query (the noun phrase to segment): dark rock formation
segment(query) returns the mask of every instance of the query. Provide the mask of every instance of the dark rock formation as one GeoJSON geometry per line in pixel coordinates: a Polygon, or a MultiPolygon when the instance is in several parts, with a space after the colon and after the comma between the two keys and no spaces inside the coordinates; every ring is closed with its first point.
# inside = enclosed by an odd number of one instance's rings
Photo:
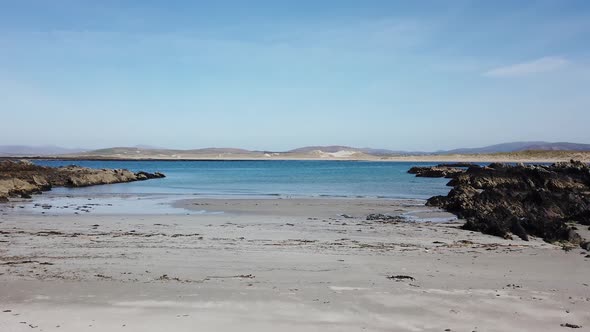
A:
{"type": "Polygon", "coordinates": [[[140,172],[135,173],[137,180],[145,180],[149,179],[162,178],[166,176],[164,174],[159,172],[151,173],[146,172],[142,171],[138,171],[140,172]]]}
{"type": "Polygon", "coordinates": [[[53,187],[80,187],[96,185],[137,181],[165,177],[162,173],[132,172],[127,170],[121,169],[112,170],[108,169],[94,169],[76,166],[55,167],[48,167],[35,165],[28,161],[16,161],[6,160],[0,162],[0,202],[4,202],[8,201],[8,197],[17,197],[30,198],[32,194],[38,193],[49,190],[53,187]]]}
{"type": "Polygon", "coordinates": [[[451,178],[458,174],[465,172],[464,169],[457,168],[444,166],[434,166],[420,167],[416,166],[409,169],[407,173],[414,174],[418,177],[428,177],[441,178],[439,177],[451,178]]]}
{"type": "Polygon", "coordinates": [[[533,165],[522,165],[512,166],[494,163],[486,167],[472,166],[464,172],[455,175],[448,185],[454,187],[447,196],[436,196],[429,199],[427,205],[440,207],[466,220],[463,228],[508,238],[511,233],[527,241],[529,235],[541,237],[547,241],[564,240],[579,244],[582,240],[570,224],[576,223],[590,225],[590,167],[585,163],[570,161],[549,166],[533,165]]]}
{"type": "Polygon", "coordinates": [[[438,164],[437,167],[467,167],[476,166],[476,164],[468,162],[458,162],[454,163],[448,163],[438,164]]]}

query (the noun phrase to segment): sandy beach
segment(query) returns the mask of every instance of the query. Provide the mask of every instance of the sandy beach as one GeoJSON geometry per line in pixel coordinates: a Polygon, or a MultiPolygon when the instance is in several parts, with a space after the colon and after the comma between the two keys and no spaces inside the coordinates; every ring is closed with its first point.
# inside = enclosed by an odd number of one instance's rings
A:
{"type": "Polygon", "coordinates": [[[567,251],[537,239],[531,241],[507,240],[459,229],[461,221],[431,222],[451,217],[446,213],[424,207],[423,201],[407,200],[314,198],[310,199],[193,199],[176,202],[179,214],[109,214],[90,212],[80,214],[48,208],[45,214],[17,213],[18,203],[0,208],[0,331],[174,331],[567,331],[565,324],[579,325],[583,331],[590,327],[590,260],[581,249],[567,251]],[[407,221],[389,223],[365,220],[371,212],[403,215],[407,221]]]}

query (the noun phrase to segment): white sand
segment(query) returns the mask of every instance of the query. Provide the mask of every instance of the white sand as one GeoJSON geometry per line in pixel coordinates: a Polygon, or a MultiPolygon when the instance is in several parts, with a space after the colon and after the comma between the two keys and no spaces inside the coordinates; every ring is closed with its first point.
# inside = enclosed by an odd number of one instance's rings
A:
{"type": "Polygon", "coordinates": [[[19,215],[0,207],[0,331],[334,331],[537,331],[568,331],[559,324],[568,323],[582,325],[581,331],[590,329],[590,261],[580,249],[567,252],[538,240],[528,242],[506,240],[458,229],[459,223],[408,223],[386,224],[364,220],[368,213],[381,212],[401,214],[411,211],[422,216],[441,217],[445,214],[419,206],[417,201],[314,199],[286,199],[282,200],[209,200],[185,201],[178,204],[197,210],[226,211],[220,215],[54,215],[50,209],[47,215],[19,215]],[[416,279],[397,281],[386,278],[393,275],[407,275],[416,279]]]}

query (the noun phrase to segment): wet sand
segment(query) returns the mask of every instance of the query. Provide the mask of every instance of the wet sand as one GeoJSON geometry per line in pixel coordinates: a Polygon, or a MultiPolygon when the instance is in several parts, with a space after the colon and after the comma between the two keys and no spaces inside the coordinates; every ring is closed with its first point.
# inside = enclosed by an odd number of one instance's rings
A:
{"type": "Polygon", "coordinates": [[[385,213],[404,216],[408,220],[443,220],[450,215],[423,206],[421,201],[408,200],[318,199],[196,199],[178,201],[178,214],[100,214],[93,211],[80,213],[75,207],[44,209],[45,214],[16,212],[19,208],[0,207],[0,331],[227,331],[473,331],[568,331],[561,324],[583,325],[578,331],[590,328],[590,258],[580,249],[567,251],[536,239],[528,242],[502,239],[458,229],[462,222],[385,222],[365,220],[369,213],[385,213]]]}

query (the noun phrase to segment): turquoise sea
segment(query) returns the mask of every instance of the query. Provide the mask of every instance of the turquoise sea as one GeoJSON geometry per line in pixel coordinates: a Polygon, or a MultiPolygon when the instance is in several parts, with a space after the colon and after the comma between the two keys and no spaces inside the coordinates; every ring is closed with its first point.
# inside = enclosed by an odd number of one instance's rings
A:
{"type": "Polygon", "coordinates": [[[169,195],[196,195],[206,197],[235,197],[244,196],[253,197],[359,197],[409,199],[425,199],[434,195],[446,195],[451,188],[445,185],[449,179],[417,178],[406,171],[414,165],[433,165],[437,163],[334,161],[151,161],[93,161],[87,160],[77,161],[35,160],[36,164],[50,166],[76,165],[95,168],[124,168],[134,171],[163,172],[167,178],[137,182],[70,189],[66,188],[54,188],[50,194],[95,195],[142,195],[146,194],[169,195]]]}

